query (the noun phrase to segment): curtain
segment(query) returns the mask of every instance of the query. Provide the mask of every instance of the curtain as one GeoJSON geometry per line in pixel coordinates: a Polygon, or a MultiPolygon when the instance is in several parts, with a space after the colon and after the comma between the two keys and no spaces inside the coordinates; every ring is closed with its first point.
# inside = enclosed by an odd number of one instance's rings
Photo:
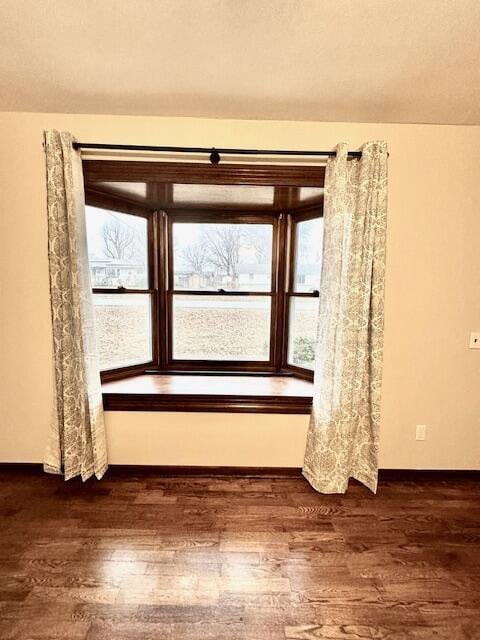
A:
{"type": "Polygon", "coordinates": [[[44,468],[46,472],[64,474],[66,480],[79,475],[85,480],[94,474],[100,479],[107,469],[107,453],[99,370],[96,352],[91,288],[88,263],[82,167],[79,153],[72,149],[73,138],[68,132],[47,131],[45,135],[47,182],[48,243],[54,365],[54,414],[49,433],[44,468]]]}
{"type": "Polygon", "coordinates": [[[361,159],[347,159],[347,144],[338,145],[336,156],[329,159],[326,170],[322,275],[320,286],[319,314],[314,381],[313,408],[308,431],[303,473],[314,489],[323,493],[343,493],[347,490],[349,478],[353,477],[375,492],[377,487],[379,422],[383,356],[384,288],[387,195],[387,144],[381,141],[364,144],[361,159]]]}

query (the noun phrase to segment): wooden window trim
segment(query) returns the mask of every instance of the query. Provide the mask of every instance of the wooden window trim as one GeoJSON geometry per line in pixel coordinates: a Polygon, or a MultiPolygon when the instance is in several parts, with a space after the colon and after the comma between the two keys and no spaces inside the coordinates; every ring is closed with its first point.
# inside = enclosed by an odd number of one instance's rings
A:
{"type": "Polygon", "coordinates": [[[323,187],[325,175],[325,166],[319,165],[284,165],[244,164],[215,164],[202,163],[133,161],[83,160],[83,170],[85,182],[90,187],[95,184],[110,182],[135,182],[158,183],[249,185],[266,186],[297,187],[323,187]]]}
{"type": "MultiPolygon", "coordinates": [[[[102,382],[121,379],[149,371],[161,373],[198,371],[200,375],[208,372],[277,375],[288,374],[308,380],[313,380],[313,371],[288,364],[288,349],[289,301],[293,292],[293,277],[296,222],[319,217],[320,202],[298,204],[299,185],[323,187],[325,168],[321,166],[263,165],[210,165],[203,163],[185,163],[110,161],[84,160],[83,165],[86,185],[85,196],[87,204],[128,214],[145,217],[148,221],[149,265],[149,290],[115,290],[94,289],[94,293],[149,293],[152,301],[152,361],[101,372],[102,382]],[[237,295],[267,295],[271,297],[271,346],[269,360],[260,362],[244,361],[173,360],[171,356],[171,299],[174,294],[186,295],[192,292],[182,290],[175,293],[166,277],[173,279],[171,240],[171,221],[188,222],[219,221],[219,212],[208,211],[201,206],[188,206],[153,210],[151,206],[121,195],[102,192],[100,182],[145,182],[150,195],[163,184],[163,190],[170,188],[168,183],[205,184],[258,185],[276,187],[274,207],[268,210],[252,211],[221,207],[222,222],[265,223],[273,224],[272,271],[272,287],[270,292],[238,292],[237,295]]],[[[295,296],[314,297],[309,292],[295,292],[295,296]]]]}
{"type": "Polygon", "coordinates": [[[319,212],[318,204],[301,207],[291,211],[288,220],[289,227],[288,236],[289,244],[288,257],[289,255],[287,282],[285,296],[286,299],[284,312],[286,325],[283,347],[283,362],[285,369],[304,379],[313,381],[313,371],[309,369],[288,363],[288,341],[289,319],[290,302],[292,298],[319,298],[319,292],[305,292],[295,291],[296,240],[298,223],[318,218],[323,217],[323,209],[319,212]]]}
{"type": "Polygon", "coordinates": [[[206,213],[201,210],[184,211],[180,210],[166,211],[168,264],[167,269],[168,276],[167,301],[167,321],[169,325],[166,337],[167,345],[167,367],[175,369],[186,370],[197,368],[201,370],[238,371],[275,371],[274,359],[276,346],[274,333],[277,311],[277,284],[278,254],[274,249],[276,242],[276,232],[279,214],[272,213],[248,214],[229,211],[214,214],[206,213]],[[174,289],[173,234],[173,227],[174,223],[188,223],[201,224],[208,223],[265,224],[272,224],[272,250],[270,291],[228,291],[220,294],[217,290],[206,290],[202,291],[174,289]],[[269,297],[271,301],[270,318],[270,347],[268,360],[262,361],[220,360],[197,360],[173,359],[173,342],[172,338],[173,316],[173,299],[175,295],[210,296],[242,296],[269,297]]]}
{"type": "Polygon", "coordinates": [[[202,395],[196,396],[189,395],[172,397],[159,394],[153,395],[131,394],[111,394],[104,391],[103,396],[104,411],[139,411],[156,412],[160,411],[177,412],[249,413],[286,414],[296,414],[305,415],[310,414],[312,406],[312,398],[297,398],[291,397],[284,398],[261,396],[256,397],[239,395],[225,396],[202,395]]]}
{"type": "Polygon", "coordinates": [[[153,366],[157,365],[159,357],[159,345],[157,340],[155,327],[157,323],[158,313],[158,296],[156,246],[156,213],[147,207],[123,197],[105,194],[90,188],[85,188],[85,203],[89,206],[111,210],[120,213],[141,217],[147,220],[147,234],[148,256],[147,268],[148,272],[148,288],[139,289],[92,287],[92,294],[122,295],[139,294],[146,294],[150,296],[152,325],[152,359],[147,362],[101,371],[100,376],[102,382],[108,380],[115,380],[141,373],[153,366]]]}
{"type": "Polygon", "coordinates": [[[153,212],[151,208],[129,198],[118,195],[108,194],[86,186],[85,191],[85,203],[90,206],[99,208],[103,208],[117,212],[149,218],[153,212]]]}
{"type": "Polygon", "coordinates": [[[238,393],[238,377],[231,373],[227,375],[220,372],[207,374],[199,372],[195,374],[189,372],[178,376],[189,378],[181,392],[163,388],[156,388],[156,380],[154,385],[144,384],[152,379],[163,380],[172,380],[175,376],[171,374],[159,374],[151,376],[136,376],[127,384],[119,384],[104,383],[102,388],[105,411],[161,411],[251,413],[296,414],[307,414],[311,412],[312,398],[310,391],[298,393],[284,388],[289,379],[293,379],[292,373],[287,376],[273,374],[269,377],[271,381],[258,393],[246,393],[243,385],[243,393],[238,393]],[[205,393],[203,389],[206,378],[216,378],[221,380],[221,393],[216,385],[212,393],[205,393]]]}

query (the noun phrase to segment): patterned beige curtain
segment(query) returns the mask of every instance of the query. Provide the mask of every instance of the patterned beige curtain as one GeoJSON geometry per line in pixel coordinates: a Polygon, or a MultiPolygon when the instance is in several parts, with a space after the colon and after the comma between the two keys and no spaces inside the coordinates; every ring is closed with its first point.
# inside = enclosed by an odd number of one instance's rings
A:
{"type": "Polygon", "coordinates": [[[347,144],[339,144],[336,157],[329,159],[326,171],[322,279],[320,286],[320,307],[314,383],[314,400],[307,441],[303,473],[314,489],[323,493],[345,493],[351,476],[377,492],[379,420],[383,353],[383,314],[387,196],[387,148],[385,142],[371,142],[363,146],[361,159],[347,159],[347,144]]]}
{"type": "Polygon", "coordinates": [[[82,169],[80,155],[72,149],[73,137],[67,132],[47,131],[45,136],[47,179],[48,241],[54,363],[54,415],[49,433],[44,468],[46,472],[64,474],[66,480],[79,475],[85,480],[94,474],[100,479],[107,469],[107,454],[100,380],[96,351],[90,279],[89,273],[84,208],[84,195],[82,169]]]}

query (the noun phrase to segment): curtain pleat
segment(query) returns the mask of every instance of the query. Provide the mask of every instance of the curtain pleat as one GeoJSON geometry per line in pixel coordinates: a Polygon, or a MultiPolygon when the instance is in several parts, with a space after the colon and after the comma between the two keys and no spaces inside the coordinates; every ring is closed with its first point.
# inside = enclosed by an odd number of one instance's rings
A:
{"type": "Polygon", "coordinates": [[[101,479],[107,468],[107,452],[99,369],[96,352],[91,284],[88,265],[83,178],[80,155],[72,147],[73,137],[67,132],[47,131],[45,135],[47,182],[48,244],[54,366],[54,410],[47,443],[44,467],[46,472],[64,474],[66,480],[78,475],[84,480],[93,475],[101,479]]]}

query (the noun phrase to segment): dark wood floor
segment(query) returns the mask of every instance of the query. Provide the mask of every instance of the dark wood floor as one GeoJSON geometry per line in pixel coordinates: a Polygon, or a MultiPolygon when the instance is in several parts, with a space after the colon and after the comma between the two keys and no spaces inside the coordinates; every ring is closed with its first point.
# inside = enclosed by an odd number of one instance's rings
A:
{"type": "Polygon", "coordinates": [[[381,482],[377,498],[355,483],[346,496],[321,496],[312,491],[302,478],[162,477],[150,471],[141,474],[112,472],[101,482],[68,482],[36,471],[0,471],[0,541],[1,573],[0,596],[0,638],[6,639],[118,640],[137,639],[242,640],[441,639],[480,638],[480,490],[475,479],[381,482]]]}

